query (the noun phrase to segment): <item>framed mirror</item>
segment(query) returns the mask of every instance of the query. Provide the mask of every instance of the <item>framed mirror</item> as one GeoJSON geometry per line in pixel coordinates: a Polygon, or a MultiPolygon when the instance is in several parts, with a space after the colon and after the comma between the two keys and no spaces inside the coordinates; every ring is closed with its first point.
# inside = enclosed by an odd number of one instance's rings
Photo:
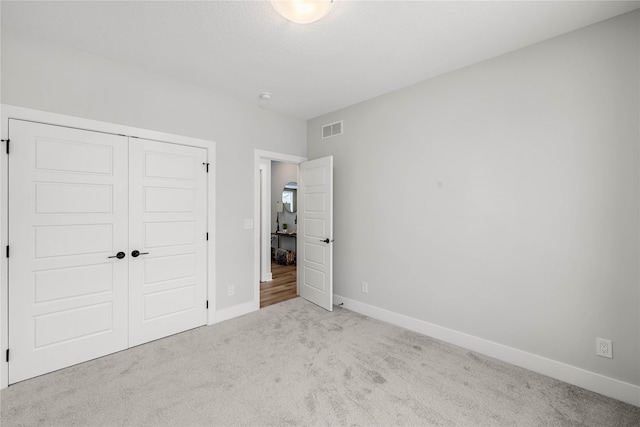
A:
{"type": "Polygon", "coordinates": [[[290,182],[285,185],[282,194],[282,201],[283,207],[285,211],[291,213],[295,213],[297,209],[297,182],[290,182]]]}

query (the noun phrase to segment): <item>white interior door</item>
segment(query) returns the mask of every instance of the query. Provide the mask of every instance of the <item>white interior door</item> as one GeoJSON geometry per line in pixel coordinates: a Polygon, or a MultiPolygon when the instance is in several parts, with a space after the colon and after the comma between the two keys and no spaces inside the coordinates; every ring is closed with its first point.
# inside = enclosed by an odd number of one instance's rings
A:
{"type": "Polygon", "coordinates": [[[10,119],[9,194],[9,333],[10,351],[9,382],[12,383],[127,348],[127,258],[121,259],[112,256],[126,251],[128,242],[127,217],[127,145],[125,137],[10,119]]]}
{"type": "Polygon", "coordinates": [[[129,157],[130,167],[130,243],[129,247],[130,327],[130,346],[136,345],[206,324],[206,244],[207,234],[206,213],[207,191],[206,168],[207,154],[205,149],[138,139],[130,143],[129,157]],[[138,256],[132,251],[139,251],[138,256]]]}
{"type": "Polygon", "coordinates": [[[327,157],[306,162],[300,164],[300,181],[298,187],[298,236],[299,292],[300,296],[332,312],[333,307],[333,160],[333,156],[327,157]]]}
{"type": "Polygon", "coordinates": [[[11,146],[9,161],[9,384],[206,324],[207,197],[206,149],[11,119],[9,123],[11,146]]]}

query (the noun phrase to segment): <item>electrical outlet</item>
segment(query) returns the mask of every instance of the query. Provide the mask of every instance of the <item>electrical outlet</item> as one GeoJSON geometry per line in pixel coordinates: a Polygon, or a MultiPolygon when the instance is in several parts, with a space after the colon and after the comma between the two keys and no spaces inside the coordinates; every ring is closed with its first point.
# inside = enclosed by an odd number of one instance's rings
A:
{"type": "Polygon", "coordinates": [[[228,288],[228,295],[229,297],[234,295],[235,291],[235,289],[234,285],[229,285],[228,288]]]}
{"type": "Polygon", "coordinates": [[[611,340],[604,339],[600,338],[596,338],[596,355],[608,358],[612,358],[612,344],[611,340]]]}
{"type": "Polygon", "coordinates": [[[362,282],[361,285],[361,289],[362,293],[368,293],[368,283],[366,282],[362,282]]]}

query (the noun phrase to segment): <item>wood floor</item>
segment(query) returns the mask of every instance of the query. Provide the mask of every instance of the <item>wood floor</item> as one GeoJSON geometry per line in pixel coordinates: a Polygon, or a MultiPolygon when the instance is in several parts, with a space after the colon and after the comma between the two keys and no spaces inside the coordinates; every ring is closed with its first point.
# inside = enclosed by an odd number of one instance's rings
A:
{"type": "Polygon", "coordinates": [[[260,308],[285,301],[297,297],[297,285],[296,266],[292,265],[286,266],[273,263],[271,265],[273,281],[269,282],[264,282],[260,283],[260,308]]]}

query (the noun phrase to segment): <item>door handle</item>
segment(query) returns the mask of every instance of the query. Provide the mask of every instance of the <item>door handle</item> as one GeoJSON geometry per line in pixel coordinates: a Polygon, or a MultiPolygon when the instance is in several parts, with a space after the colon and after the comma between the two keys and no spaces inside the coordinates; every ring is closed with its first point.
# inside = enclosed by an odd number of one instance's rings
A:
{"type": "Polygon", "coordinates": [[[133,250],[135,251],[132,251],[131,256],[134,257],[134,258],[139,256],[140,255],[144,255],[149,254],[148,252],[144,252],[142,253],[137,250],[133,250]]]}
{"type": "Polygon", "coordinates": [[[320,241],[328,244],[329,243],[335,241],[332,239],[331,241],[329,238],[325,238],[327,239],[321,240],[320,241]]]}
{"type": "Polygon", "coordinates": [[[118,252],[117,254],[113,256],[109,256],[108,258],[113,258],[122,259],[127,255],[123,252],[118,252]]]}

